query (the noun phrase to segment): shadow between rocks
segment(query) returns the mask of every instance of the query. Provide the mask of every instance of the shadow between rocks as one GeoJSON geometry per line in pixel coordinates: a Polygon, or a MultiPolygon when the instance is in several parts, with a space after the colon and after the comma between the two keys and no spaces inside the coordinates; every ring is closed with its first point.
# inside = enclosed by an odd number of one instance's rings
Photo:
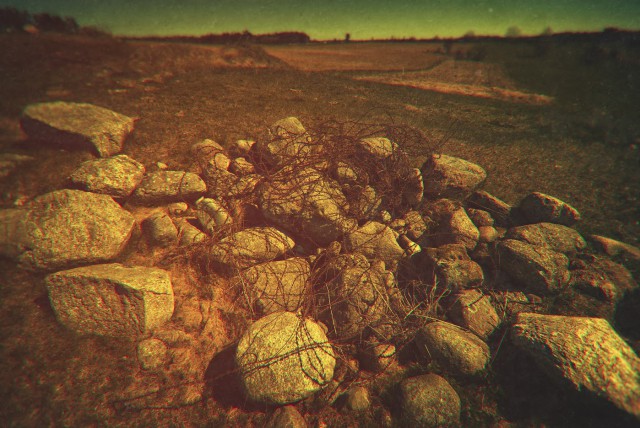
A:
{"type": "Polygon", "coordinates": [[[235,363],[235,354],[236,346],[231,346],[216,355],[210,362],[205,373],[205,395],[213,399],[221,406],[227,408],[238,408],[245,411],[267,411],[269,406],[253,402],[247,398],[243,387],[238,368],[235,363]]]}

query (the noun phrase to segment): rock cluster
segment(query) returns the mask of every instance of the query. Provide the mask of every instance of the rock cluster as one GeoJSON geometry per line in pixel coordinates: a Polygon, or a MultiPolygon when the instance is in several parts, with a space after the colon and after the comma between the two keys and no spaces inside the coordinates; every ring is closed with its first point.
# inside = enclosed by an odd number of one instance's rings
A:
{"type": "MultiPolygon", "coordinates": [[[[586,389],[640,419],[639,358],[606,320],[538,314],[535,303],[571,289],[612,305],[637,284],[623,266],[593,252],[573,225],[581,218],[576,209],[554,197],[534,191],[515,208],[479,188],[488,176],[481,166],[444,154],[432,154],[420,169],[412,167],[400,144],[383,137],[333,139],[307,130],[297,118],[286,118],[272,125],[269,138],[257,142],[241,140],[226,146],[207,139],[191,147],[200,171],[151,170],[119,152],[133,120],[94,106],[56,103],[25,108],[23,127],[32,138],[93,146],[102,158],[80,164],[68,183],[75,189],[62,189],[37,197],[20,208],[0,211],[0,254],[14,259],[25,269],[53,272],[45,278],[50,301],[60,323],[77,333],[138,339],[137,355],[141,371],[132,390],[136,397],[153,397],[168,406],[196,402],[203,394],[205,369],[220,347],[237,341],[234,362],[246,399],[279,407],[303,400],[326,400],[330,405],[342,393],[347,411],[364,413],[372,404],[367,387],[340,388],[358,369],[358,358],[364,370],[379,372],[399,370],[395,350],[414,340],[421,362],[438,369],[399,381],[399,415],[402,424],[430,427],[460,425],[461,400],[448,378],[482,377],[492,362],[488,341],[500,326],[511,326],[511,342],[534,357],[550,374],[580,390],[586,389]],[[186,281],[161,268],[136,265],[122,255],[127,246],[165,255],[179,246],[201,267],[199,289],[182,290],[186,281]],[[169,370],[181,386],[171,393],[159,394],[158,373],[169,370]],[[220,316],[221,301],[233,302],[236,318],[220,316]]],[[[277,411],[270,423],[305,424],[295,407],[286,406],[277,411]]],[[[603,247],[633,254],[633,247],[597,237],[603,247]]]]}

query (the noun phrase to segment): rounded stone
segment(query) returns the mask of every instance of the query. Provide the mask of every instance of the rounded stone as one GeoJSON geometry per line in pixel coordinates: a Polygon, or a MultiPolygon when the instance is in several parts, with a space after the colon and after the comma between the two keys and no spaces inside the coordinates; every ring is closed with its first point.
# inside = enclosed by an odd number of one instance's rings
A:
{"type": "Polygon", "coordinates": [[[402,414],[404,426],[431,427],[445,427],[458,426],[460,422],[461,403],[458,394],[444,378],[435,374],[427,374],[406,379],[400,384],[402,414]]]}
{"type": "Polygon", "coordinates": [[[319,391],[332,380],[336,361],[333,349],[320,325],[291,312],[278,312],[266,316],[253,323],[248,330],[239,341],[235,357],[248,398],[254,401],[278,405],[283,405],[299,401],[319,391]]]}

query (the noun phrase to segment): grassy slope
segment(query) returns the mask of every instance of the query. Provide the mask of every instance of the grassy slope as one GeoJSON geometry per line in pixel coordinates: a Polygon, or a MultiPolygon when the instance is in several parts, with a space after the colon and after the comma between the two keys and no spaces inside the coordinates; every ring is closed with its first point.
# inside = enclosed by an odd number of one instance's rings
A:
{"type": "MultiPolygon", "coordinates": [[[[523,106],[351,80],[351,72],[319,74],[294,70],[279,62],[243,49],[201,52],[200,48],[83,40],[60,37],[1,36],[0,45],[0,121],[0,151],[30,153],[39,158],[35,165],[0,183],[1,204],[8,207],[20,194],[31,196],[60,187],[77,164],[91,155],[25,145],[17,124],[20,112],[27,103],[57,99],[90,102],[139,118],[135,132],[125,146],[125,152],[149,166],[160,160],[175,168],[188,168],[192,165],[187,150],[195,142],[206,137],[225,143],[235,138],[260,137],[270,122],[293,114],[309,125],[332,117],[340,120],[393,121],[418,127],[431,139],[414,154],[417,163],[432,147],[480,163],[489,173],[486,189],[514,204],[529,191],[544,191],[572,203],[584,213],[583,231],[596,231],[636,243],[640,235],[637,222],[640,175],[637,152],[624,145],[612,145],[584,127],[579,115],[561,103],[556,107],[523,106]],[[237,68],[259,62],[271,68],[237,68]],[[227,58],[212,64],[211,55],[227,58]]],[[[41,278],[14,271],[6,260],[0,267],[3,273],[0,294],[4,322],[0,328],[3,344],[4,375],[1,380],[6,420],[22,421],[25,425],[63,420],[74,425],[90,423],[93,418],[123,422],[122,415],[114,414],[105,396],[88,398],[85,392],[97,381],[101,392],[119,388],[119,372],[131,365],[129,344],[120,349],[100,340],[77,339],[60,330],[46,304],[41,278]],[[100,363],[103,372],[96,378],[85,368],[100,363]],[[14,372],[20,375],[19,387],[14,388],[14,372]],[[8,284],[32,284],[13,288],[8,284]]],[[[512,77],[526,88],[566,99],[560,79],[541,63],[498,50],[487,57],[504,65],[512,77]]],[[[564,79],[579,87],[569,92],[590,91],[576,82],[588,83],[593,75],[574,79],[564,74],[564,79]]],[[[206,410],[195,409],[182,416],[195,421],[206,417],[206,410]]],[[[607,82],[618,93],[626,92],[619,82],[607,82]]],[[[582,72],[574,65],[568,64],[563,73],[582,72]]],[[[548,60],[565,57],[558,51],[548,60]]]]}

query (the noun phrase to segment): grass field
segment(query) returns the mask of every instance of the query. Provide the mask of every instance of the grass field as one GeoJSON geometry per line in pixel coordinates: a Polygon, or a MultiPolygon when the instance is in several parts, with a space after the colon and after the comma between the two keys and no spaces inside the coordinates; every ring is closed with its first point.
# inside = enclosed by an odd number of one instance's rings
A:
{"type": "MultiPolygon", "coordinates": [[[[417,167],[432,150],[458,156],[482,165],[489,173],[484,189],[514,205],[530,191],[546,192],[572,204],[582,212],[581,232],[603,234],[637,245],[640,241],[640,77],[638,46],[603,46],[604,51],[615,49],[620,54],[589,61],[590,46],[571,44],[539,47],[524,43],[456,46],[446,55],[439,44],[339,44],[271,47],[190,45],[79,38],[42,34],[37,36],[0,34],[0,153],[30,154],[38,159],[0,181],[0,208],[10,208],[20,201],[63,186],[70,172],[92,155],[27,144],[18,124],[22,108],[34,102],[61,100],[93,103],[139,119],[123,151],[149,167],[161,161],[173,169],[195,169],[188,150],[193,143],[209,137],[225,145],[237,138],[263,139],[268,125],[282,118],[295,115],[310,128],[329,119],[375,123],[393,123],[415,127],[426,137],[407,149],[417,167]],[[470,51],[483,53],[481,62],[457,58],[470,51]],[[516,102],[514,94],[539,98],[545,102],[516,102]]],[[[112,393],[129,381],[119,377],[137,363],[127,356],[135,355],[135,343],[116,343],[98,338],[78,338],[58,327],[48,303],[41,276],[18,271],[8,260],[0,260],[0,369],[0,419],[16,426],[184,425],[201,426],[221,412],[213,404],[177,409],[117,413],[111,406],[112,393]]],[[[463,416],[467,426],[497,423],[509,413],[497,405],[499,394],[474,384],[455,386],[470,393],[462,398],[475,410],[463,416]],[[488,408],[478,407],[486,392],[488,408]]],[[[507,415],[524,427],[540,422],[536,414],[507,415]]],[[[240,426],[249,419],[234,408],[229,419],[240,426]]]]}

